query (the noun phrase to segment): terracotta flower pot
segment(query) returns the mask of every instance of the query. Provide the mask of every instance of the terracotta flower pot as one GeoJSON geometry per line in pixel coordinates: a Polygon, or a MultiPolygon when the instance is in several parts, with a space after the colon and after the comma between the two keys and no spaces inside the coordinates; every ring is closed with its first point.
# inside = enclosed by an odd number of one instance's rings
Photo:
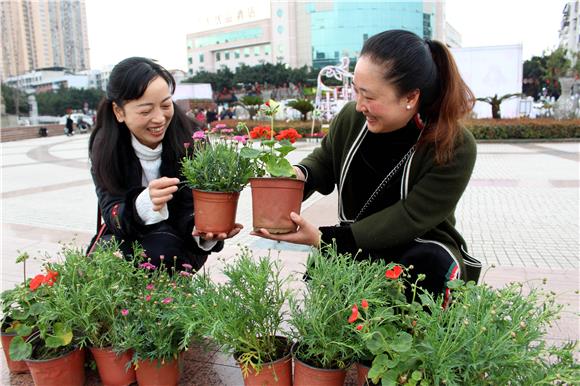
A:
{"type": "Polygon", "coordinates": [[[46,360],[26,360],[35,385],[50,386],[60,386],[64,385],[71,386],[83,386],[85,382],[85,369],[84,365],[85,357],[85,349],[75,349],[75,350],[60,357],[46,360]]]}
{"type": "Polygon", "coordinates": [[[222,192],[208,192],[193,189],[194,210],[194,214],[195,227],[198,231],[206,233],[229,233],[234,227],[238,201],[239,197],[239,192],[228,193],[222,192]]]}
{"type": "Polygon", "coordinates": [[[266,386],[270,385],[283,386],[292,386],[292,356],[290,348],[290,341],[285,336],[275,336],[278,355],[283,358],[268,363],[264,363],[259,373],[256,373],[250,366],[248,373],[244,378],[244,382],[245,386],[266,386]]]}
{"type": "Polygon", "coordinates": [[[179,361],[175,359],[162,363],[158,360],[139,360],[136,369],[136,378],[139,386],[178,386],[180,376],[179,369],[179,361]]]}
{"type": "Polygon", "coordinates": [[[251,367],[246,377],[244,377],[244,386],[268,386],[272,385],[281,386],[292,386],[292,357],[289,352],[285,357],[273,362],[263,364],[263,366],[259,373],[256,373],[251,367]]]}
{"type": "Polygon", "coordinates": [[[16,334],[1,333],[0,335],[3,348],[8,368],[11,373],[28,373],[29,371],[28,367],[24,361],[14,361],[10,359],[9,350],[9,346],[16,334]]]}
{"type": "Polygon", "coordinates": [[[373,385],[373,383],[368,379],[368,375],[370,368],[371,367],[367,365],[359,362],[356,363],[357,377],[357,385],[360,386],[364,386],[373,385]]]}
{"type": "Polygon", "coordinates": [[[109,348],[99,348],[91,347],[90,349],[97,364],[97,368],[102,382],[104,386],[127,386],[136,381],[136,377],[135,370],[131,364],[127,369],[127,364],[132,360],[132,352],[128,351],[118,355],[109,348]]]}
{"type": "Polygon", "coordinates": [[[253,227],[256,232],[261,228],[267,229],[270,233],[277,234],[289,233],[296,231],[297,227],[290,218],[290,213],[294,212],[299,214],[303,197],[304,185],[304,181],[291,178],[251,178],[250,183],[252,194],[253,227]]]}
{"type": "Polygon", "coordinates": [[[307,364],[295,357],[294,360],[294,386],[343,386],[346,376],[346,370],[342,369],[323,369],[314,367],[307,364]]]}

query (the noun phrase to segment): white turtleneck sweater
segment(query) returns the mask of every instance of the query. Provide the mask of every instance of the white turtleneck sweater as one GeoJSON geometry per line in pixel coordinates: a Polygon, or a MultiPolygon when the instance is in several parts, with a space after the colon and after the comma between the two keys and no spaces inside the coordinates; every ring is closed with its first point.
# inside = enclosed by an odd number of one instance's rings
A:
{"type": "MultiPolygon", "coordinates": [[[[161,165],[162,143],[160,143],[154,150],[140,143],[135,136],[131,133],[131,143],[136,155],[140,162],[142,169],[142,186],[146,187],[137,198],[135,204],[138,215],[146,225],[152,225],[168,219],[169,215],[166,203],[159,211],[153,210],[153,204],[151,200],[148,186],[151,181],[160,178],[160,174],[159,169],[161,165]]],[[[195,236],[194,238],[199,246],[204,250],[208,251],[216,245],[218,241],[208,241],[195,236]]]]}

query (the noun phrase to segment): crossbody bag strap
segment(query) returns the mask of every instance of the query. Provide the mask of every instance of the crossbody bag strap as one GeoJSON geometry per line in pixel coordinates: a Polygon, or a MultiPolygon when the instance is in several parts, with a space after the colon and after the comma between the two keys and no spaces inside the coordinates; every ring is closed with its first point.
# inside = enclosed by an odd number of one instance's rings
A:
{"type": "Polygon", "coordinates": [[[354,221],[358,221],[364,213],[370,206],[376,198],[384,188],[397,173],[406,162],[410,158],[414,152],[416,148],[416,143],[409,150],[393,168],[385,177],[380,183],[368,199],[359,212],[356,216],[354,221]]]}

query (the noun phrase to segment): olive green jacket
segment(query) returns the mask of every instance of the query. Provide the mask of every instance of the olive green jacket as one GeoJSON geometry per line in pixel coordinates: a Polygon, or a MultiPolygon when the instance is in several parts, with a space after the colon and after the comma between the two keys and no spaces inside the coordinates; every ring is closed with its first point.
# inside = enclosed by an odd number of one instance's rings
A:
{"type": "MultiPolygon", "coordinates": [[[[436,164],[434,158],[434,146],[429,144],[420,145],[404,165],[401,183],[401,199],[392,205],[369,215],[351,224],[351,229],[358,248],[368,250],[379,250],[404,245],[413,241],[435,243],[447,249],[460,267],[459,277],[465,278],[464,258],[467,250],[464,240],[455,228],[455,208],[469,181],[476,160],[476,143],[471,133],[464,128],[463,138],[458,141],[452,160],[444,165],[436,164]]],[[[349,197],[342,196],[340,186],[340,176],[348,167],[347,161],[349,152],[356,151],[366,130],[366,120],[363,114],[356,112],[355,104],[351,102],[345,106],[332,122],[328,135],[321,141],[321,145],[300,163],[308,168],[313,177],[314,189],[323,194],[330,194],[337,185],[339,189],[339,218],[344,222],[343,207],[349,205],[349,197]]],[[[305,192],[305,198],[313,192],[305,192]]]]}

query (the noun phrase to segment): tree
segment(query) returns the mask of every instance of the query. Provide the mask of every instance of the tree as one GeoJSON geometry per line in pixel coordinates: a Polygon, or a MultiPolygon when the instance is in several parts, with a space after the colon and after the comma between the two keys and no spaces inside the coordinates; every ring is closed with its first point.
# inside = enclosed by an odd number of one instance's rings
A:
{"type": "Polygon", "coordinates": [[[506,94],[500,97],[496,93],[493,97],[477,98],[478,102],[479,101],[485,102],[491,105],[492,111],[492,119],[500,119],[501,117],[500,107],[502,102],[506,100],[515,97],[522,95],[519,93],[513,93],[511,94],[506,94]]]}
{"type": "Polygon", "coordinates": [[[65,114],[66,110],[71,109],[82,110],[86,102],[88,105],[89,109],[96,109],[101,100],[105,95],[104,91],[99,89],[87,89],[65,88],[61,88],[55,91],[36,94],[39,113],[41,115],[48,115],[59,116],[65,114]]]}
{"type": "Polygon", "coordinates": [[[18,95],[18,109],[20,114],[27,114],[29,110],[26,94],[22,91],[17,93],[17,89],[3,84],[1,86],[1,95],[4,102],[7,114],[16,114],[16,95],[18,95]]]}
{"type": "Polygon", "coordinates": [[[243,97],[242,97],[240,102],[235,103],[241,106],[246,110],[247,110],[250,116],[250,120],[252,120],[257,113],[261,104],[263,103],[263,99],[262,98],[258,96],[247,95],[243,97]]]}
{"type": "Polygon", "coordinates": [[[309,100],[305,99],[297,99],[299,100],[289,102],[288,105],[290,107],[297,110],[301,113],[302,117],[302,121],[306,121],[308,112],[314,110],[314,106],[309,100]]]}
{"type": "Polygon", "coordinates": [[[537,100],[545,89],[547,96],[553,96],[557,98],[561,93],[561,88],[558,78],[569,74],[569,70],[580,73],[580,68],[571,68],[571,63],[566,54],[567,50],[561,47],[549,53],[544,52],[542,56],[535,56],[524,62],[523,71],[523,91],[525,95],[532,96],[537,100]]]}

